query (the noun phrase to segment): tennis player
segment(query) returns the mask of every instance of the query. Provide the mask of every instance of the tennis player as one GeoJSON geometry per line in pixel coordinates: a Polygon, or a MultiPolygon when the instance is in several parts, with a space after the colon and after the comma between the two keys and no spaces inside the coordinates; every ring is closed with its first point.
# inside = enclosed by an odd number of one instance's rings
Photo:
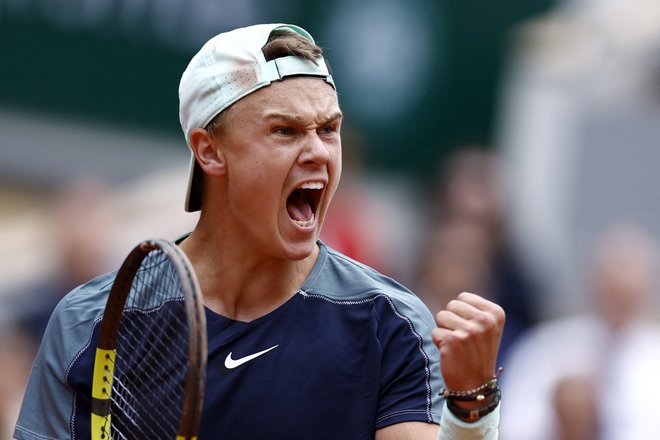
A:
{"type": "MultiPolygon", "coordinates": [[[[495,363],[505,316],[500,307],[474,294],[462,293],[434,318],[420,300],[404,286],[327,247],[319,238],[324,219],[340,179],[342,115],[333,78],[320,49],[305,30],[294,25],[270,24],[242,28],[213,37],[192,59],[179,83],[180,120],[191,155],[186,211],[201,211],[198,226],[178,242],[196,269],[207,309],[208,367],[200,439],[496,439],[498,434],[499,402],[495,363]]],[[[113,274],[104,275],[69,294],[54,312],[35,364],[15,434],[18,439],[89,438],[89,424],[92,347],[113,274]]]]}

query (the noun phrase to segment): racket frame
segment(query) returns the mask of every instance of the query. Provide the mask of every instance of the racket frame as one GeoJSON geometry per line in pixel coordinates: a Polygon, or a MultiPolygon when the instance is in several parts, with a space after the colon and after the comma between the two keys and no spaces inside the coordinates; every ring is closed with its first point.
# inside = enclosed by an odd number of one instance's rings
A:
{"type": "Polygon", "coordinates": [[[105,307],[96,350],[92,385],[91,424],[92,440],[107,440],[111,438],[111,395],[118,336],[121,326],[121,320],[126,302],[131,291],[133,281],[145,258],[153,251],[160,250],[164,252],[179,276],[185,306],[188,325],[188,367],[185,384],[185,393],[178,433],[175,440],[195,440],[198,432],[203,402],[207,352],[205,314],[200,287],[193,268],[186,255],[174,244],[164,239],[154,239],[141,242],[128,255],[119,270],[113,284],[105,307]]]}

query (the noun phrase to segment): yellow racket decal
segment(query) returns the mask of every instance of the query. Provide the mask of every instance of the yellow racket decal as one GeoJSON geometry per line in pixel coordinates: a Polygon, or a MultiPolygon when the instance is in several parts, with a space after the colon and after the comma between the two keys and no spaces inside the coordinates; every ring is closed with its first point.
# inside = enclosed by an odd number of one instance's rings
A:
{"type": "Polygon", "coordinates": [[[111,401],[110,401],[115,361],[115,350],[109,350],[98,348],[96,349],[92,388],[92,407],[91,422],[92,440],[106,440],[111,438],[110,428],[111,424],[110,407],[111,401]]]}

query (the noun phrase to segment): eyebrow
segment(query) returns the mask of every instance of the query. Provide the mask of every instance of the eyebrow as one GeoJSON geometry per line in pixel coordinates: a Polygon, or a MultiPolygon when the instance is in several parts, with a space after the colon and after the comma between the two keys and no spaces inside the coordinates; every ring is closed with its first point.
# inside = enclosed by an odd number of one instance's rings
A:
{"type": "MultiPolygon", "coordinates": [[[[265,119],[279,119],[283,120],[287,122],[299,124],[304,122],[304,118],[297,114],[279,113],[275,112],[265,114],[265,119]]],[[[343,118],[343,113],[340,111],[338,111],[323,119],[320,125],[324,125],[335,121],[343,118]]]]}

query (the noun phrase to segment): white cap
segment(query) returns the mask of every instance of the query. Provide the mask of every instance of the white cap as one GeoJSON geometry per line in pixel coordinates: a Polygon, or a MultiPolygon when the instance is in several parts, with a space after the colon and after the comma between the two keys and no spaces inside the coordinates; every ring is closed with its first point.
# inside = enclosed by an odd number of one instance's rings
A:
{"type": "MultiPolygon", "coordinates": [[[[317,60],[317,64],[302,57],[288,56],[267,61],[262,51],[272,31],[278,29],[290,30],[314,42],[312,36],[306,31],[298,26],[285,24],[262,24],[238,29],[217,35],[206,43],[192,59],[182,76],[179,88],[179,110],[180,122],[190,149],[190,134],[194,128],[205,128],[215,116],[243,97],[277,80],[294,75],[317,76],[323,78],[334,87],[333,79],[325,61],[321,56],[317,60]]],[[[191,158],[185,208],[189,213],[201,209],[202,173],[191,150],[191,158]]]]}

